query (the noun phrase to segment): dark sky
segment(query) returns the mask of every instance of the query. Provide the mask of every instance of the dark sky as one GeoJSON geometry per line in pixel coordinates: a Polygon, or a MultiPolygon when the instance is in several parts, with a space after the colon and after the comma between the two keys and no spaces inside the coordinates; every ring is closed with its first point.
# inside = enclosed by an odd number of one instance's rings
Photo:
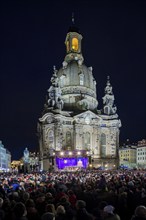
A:
{"type": "Polygon", "coordinates": [[[86,66],[93,66],[93,73],[97,82],[97,89],[98,101],[100,102],[99,109],[101,107],[107,75],[110,75],[112,85],[115,98],[115,104],[117,105],[119,118],[121,119],[122,125],[120,136],[120,143],[124,143],[129,138],[131,143],[136,142],[146,137],[146,35],[146,1],[142,0],[132,1],[107,1],[89,0],[67,1],[63,0],[53,1],[20,1],[1,1],[0,6],[0,138],[5,146],[12,154],[12,159],[19,159],[23,154],[23,150],[27,147],[32,150],[38,147],[38,142],[36,134],[38,119],[41,115],[45,101],[45,97],[50,84],[50,78],[52,74],[52,68],[55,64],[58,70],[61,66],[65,55],[65,47],[64,43],[67,31],[71,23],[71,15],[74,10],[75,22],[83,35],[82,50],[86,66]]]}

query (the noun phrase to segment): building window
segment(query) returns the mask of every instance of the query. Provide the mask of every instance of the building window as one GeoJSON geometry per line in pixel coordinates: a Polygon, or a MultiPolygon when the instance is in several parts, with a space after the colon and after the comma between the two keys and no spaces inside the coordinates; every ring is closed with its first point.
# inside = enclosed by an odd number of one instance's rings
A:
{"type": "Polygon", "coordinates": [[[80,79],[80,85],[84,85],[84,74],[81,74],[79,75],[80,79]]]}
{"type": "Polygon", "coordinates": [[[74,37],[73,39],[72,37],[72,48],[75,52],[76,51],[78,50],[78,39],[74,37]]]}
{"type": "Polygon", "coordinates": [[[103,132],[101,135],[101,145],[106,145],[106,136],[103,132]]]}
{"type": "Polygon", "coordinates": [[[63,74],[60,78],[60,86],[63,87],[64,86],[65,76],[63,74]]]}
{"type": "Polygon", "coordinates": [[[88,132],[86,132],[84,137],[85,149],[89,150],[90,146],[90,133],[88,132]]]}
{"type": "Polygon", "coordinates": [[[71,149],[71,132],[68,131],[66,134],[66,142],[67,148],[66,146],[67,150],[69,150],[71,149]]]}
{"type": "Polygon", "coordinates": [[[54,135],[52,130],[50,130],[48,134],[49,143],[52,143],[54,138],[54,135]]]}
{"type": "Polygon", "coordinates": [[[103,132],[101,135],[101,157],[105,157],[106,153],[106,136],[103,132]]]}

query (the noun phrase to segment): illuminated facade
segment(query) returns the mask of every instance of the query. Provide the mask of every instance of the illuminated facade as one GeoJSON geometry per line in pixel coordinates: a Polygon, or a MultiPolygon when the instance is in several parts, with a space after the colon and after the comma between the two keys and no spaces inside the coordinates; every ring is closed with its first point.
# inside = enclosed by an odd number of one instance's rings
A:
{"type": "Polygon", "coordinates": [[[99,110],[97,109],[98,105],[96,86],[96,81],[93,75],[93,71],[92,67],[88,67],[84,64],[84,60],[81,48],[82,36],[79,31],[75,26],[70,27],[65,40],[66,50],[66,55],[62,64],[62,67],[58,70],[54,67],[53,73],[51,79],[51,85],[48,91],[48,97],[42,115],[39,119],[38,126],[38,131],[41,165],[41,169],[48,170],[52,164],[55,168],[62,169],[74,167],[85,168],[89,166],[111,168],[111,169],[117,166],[118,162],[119,130],[121,123],[116,112],[117,108],[114,104],[114,96],[109,77],[107,79],[105,90],[105,94],[103,98],[103,109],[99,110]]]}
{"type": "Polygon", "coordinates": [[[136,150],[137,146],[131,145],[128,146],[126,146],[119,148],[119,165],[124,168],[133,168],[137,167],[136,161],[137,149],[136,150]]]}
{"type": "Polygon", "coordinates": [[[137,153],[137,164],[138,168],[146,168],[146,139],[142,139],[144,140],[138,142],[137,153]]]}
{"type": "Polygon", "coordinates": [[[5,171],[10,171],[11,167],[11,156],[10,152],[6,149],[2,143],[2,141],[0,141],[0,170],[5,171]]]}

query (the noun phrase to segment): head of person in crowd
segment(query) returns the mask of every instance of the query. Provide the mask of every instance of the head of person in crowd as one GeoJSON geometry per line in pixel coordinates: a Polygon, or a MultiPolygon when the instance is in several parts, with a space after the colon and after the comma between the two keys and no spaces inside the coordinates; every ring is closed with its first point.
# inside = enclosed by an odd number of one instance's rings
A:
{"type": "Polygon", "coordinates": [[[26,208],[30,208],[35,207],[35,205],[34,200],[30,199],[28,199],[25,203],[26,208]]]}
{"type": "Polygon", "coordinates": [[[111,219],[116,220],[120,220],[120,217],[116,214],[114,212],[115,208],[111,205],[108,205],[104,207],[103,211],[104,211],[103,215],[103,219],[109,220],[107,219],[111,220],[109,219],[113,220],[111,219]]]}
{"type": "Polygon", "coordinates": [[[24,192],[23,194],[23,198],[24,202],[28,200],[30,198],[30,194],[28,192],[24,192]]]}
{"type": "Polygon", "coordinates": [[[138,206],[137,206],[135,210],[134,217],[133,215],[132,220],[146,220],[146,207],[142,205],[138,206]]]}
{"type": "Polygon", "coordinates": [[[108,205],[104,207],[104,210],[103,208],[104,213],[108,215],[109,214],[113,215],[114,213],[114,207],[112,205],[108,205]]]}
{"type": "Polygon", "coordinates": [[[70,202],[68,201],[68,197],[66,196],[64,196],[60,198],[59,203],[59,204],[64,206],[65,207],[69,207],[70,206],[70,202]]]}
{"type": "Polygon", "coordinates": [[[41,220],[54,220],[55,218],[56,211],[55,210],[55,206],[52,204],[47,204],[45,208],[45,213],[42,215],[41,220]]]}
{"type": "Polygon", "coordinates": [[[22,217],[26,217],[27,213],[25,205],[21,202],[20,202],[16,203],[16,205],[14,207],[13,212],[14,210],[14,214],[16,218],[17,219],[21,219],[22,217]]]}
{"type": "Polygon", "coordinates": [[[77,200],[76,204],[76,208],[77,210],[84,209],[86,206],[86,202],[82,200],[77,200]]]}
{"type": "Polygon", "coordinates": [[[54,204],[47,204],[45,208],[45,211],[48,212],[53,213],[55,216],[56,213],[54,204]]]}
{"type": "Polygon", "coordinates": [[[52,204],[53,203],[55,199],[49,191],[47,194],[46,192],[45,198],[46,202],[52,204]]]}
{"type": "Polygon", "coordinates": [[[56,214],[59,215],[64,215],[66,212],[64,206],[60,205],[59,205],[56,210],[56,214]]]}

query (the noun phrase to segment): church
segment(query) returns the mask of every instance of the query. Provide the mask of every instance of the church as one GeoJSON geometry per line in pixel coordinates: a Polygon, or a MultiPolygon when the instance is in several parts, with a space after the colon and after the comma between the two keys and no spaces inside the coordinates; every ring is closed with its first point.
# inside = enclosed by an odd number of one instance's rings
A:
{"type": "Polygon", "coordinates": [[[69,29],[65,39],[66,53],[65,57],[59,70],[58,71],[54,65],[51,80],[50,79],[51,85],[47,92],[47,99],[41,116],[38,120],[37,131],[39,141],[40,161],[41,169],[46,171],[51,168],[57,170],[64,170],[71,171],[88,168],[111,169],[116,169],[118,166],[118,157],[119,137],[121,122],[117,113],[117,108],[114,102],[115,100],[109,76],[107,76],[107,82],[105,82],[104,94],[102,106],[102,109],[98,109],[98,104],[96,88],[96,80],[95,80],[92,67],[87,67],[84,62],[84,58],[82,52],[82,36],[79,30],[73,22],[69,29]]]}

